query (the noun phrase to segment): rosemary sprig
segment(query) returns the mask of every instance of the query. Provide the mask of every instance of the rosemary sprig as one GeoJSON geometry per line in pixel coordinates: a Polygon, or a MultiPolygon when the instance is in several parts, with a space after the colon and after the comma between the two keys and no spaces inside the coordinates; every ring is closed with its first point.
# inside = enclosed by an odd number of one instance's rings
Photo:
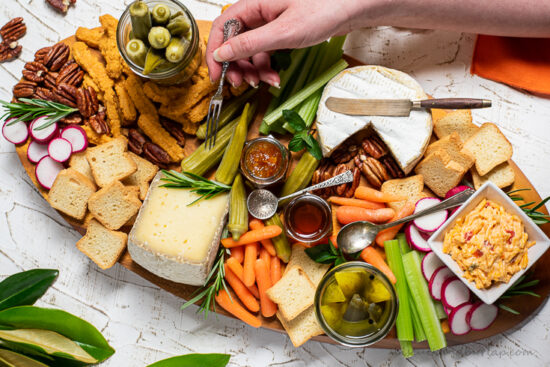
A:
{"type": "Polygon", "coordinates": [[[165,177],[160,179],[168,183],[161,185],[161,187],[174,188],[185,188],[191,189],[191,191],[201,196],[187,205],[189,206],[201,200],[207,200],[212,198],[219,194],[230,190],[232,187],[218,182],[209,180],[189,172],[180,173],[173,170],[161,170],[165,177]]]}
{"type": "MultiPolygon", "coordinates": [[[[530,290],[525,289],[530,288],[535,286],[541,281],[537,279],[530,280],[532,273],[531,271],[530,273],[522,275],[499,299],[500,300],[508,299],[515,296],[527,295],[535,297],[540,297],[540,295],[530,290]]],[[[515,315],[519,315],[519,312],[499,302],[498,307],[515,315]]]]}
{"type": "Polygon", "coordinates": [[[24,103],[10,103],[0,100],[0,105],[4,108],[4,113],[0,118],[2,120],[9,118],[14,118],[14,120],[8,123],[8,126],[16,123],[20,121],[26,122],[41,116],[47,116],[42,125],[32,128],[37,131],[44,129],[70,114],[78,111],[78,109],[74,108],[55,102],[38,99],[19,98],[19,101],[24,103]]]}
{"type": "MultiPolygon", "coordinates": [[[[545,224],[550,223],[550,216],[539,211],[538,210],[550,201],[550,195],[537,204],[534,201],[518,205],[537,225],[541,225],[545,224]]],[[[510,191],[506,194],[514,201],[524,201],[524,198],[520,195],[517,194],[520,192],[527,191],[531,190],[529,188],[519,189],[510,191]]]]}
{"type": "Polygon", "coordinates": [[[217,257],[213,267],[208,276],[203,286],[194,292],[195,296],[180,307],[182,310],[195,303],[201,300],[203,300],[196,313],[203,313],[205,320],[208,316],[208,312],[212,309],[215,313],[216,309],[214,298],[220,290],[224,289],[230,295],[225,282],[225,271],[224,266],[225,248],[221,247],[217,255],[217,257]]]}

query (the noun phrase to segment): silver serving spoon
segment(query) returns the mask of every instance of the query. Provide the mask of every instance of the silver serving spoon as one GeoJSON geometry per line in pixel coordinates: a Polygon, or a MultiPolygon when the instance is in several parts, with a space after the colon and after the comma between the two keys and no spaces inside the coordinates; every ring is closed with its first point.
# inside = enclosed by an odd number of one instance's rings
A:
{"type": "Polygon", "coordinates": [[[249,194],[247,201],[248,212],[256,218],[262,220],[270,218],[276,213],[279,205],[286,200],[299,196],[308,192],[328,187],[335,186],[351,182],[353,181],[353,173],[349,170],[345,172],[320,183],[298,191],[294,193],[278,199],[273,193],[265,189],[256,189],[249,194]]]}
{"type": "Polygon", "coordinates": [[[470,198],[476,192],[470,189],[461,192],[443,201],[436,205],[404,218],[393,222],[378,225],[365,221],[360,221],[351,223],[343,227],[337,235],[337,239],[338,247],[345,253],[354,253],[359,252],[373,243],[378,233],[383,230],[415,219],[439,211],[444,210],[458,206],[462,204],[470,198]]]}

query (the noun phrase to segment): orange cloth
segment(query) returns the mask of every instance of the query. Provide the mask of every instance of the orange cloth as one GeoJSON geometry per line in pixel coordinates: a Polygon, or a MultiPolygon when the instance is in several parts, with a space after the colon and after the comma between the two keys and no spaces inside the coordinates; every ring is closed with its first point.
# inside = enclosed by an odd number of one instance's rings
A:
{"type": "Polygon", "coordinates": [[[471,68],[471,73],[489,79],[507,84],[511,86],[529,91],[550,98],[550,39],[520,38],[479,35],[475,48],[471,68]]]}

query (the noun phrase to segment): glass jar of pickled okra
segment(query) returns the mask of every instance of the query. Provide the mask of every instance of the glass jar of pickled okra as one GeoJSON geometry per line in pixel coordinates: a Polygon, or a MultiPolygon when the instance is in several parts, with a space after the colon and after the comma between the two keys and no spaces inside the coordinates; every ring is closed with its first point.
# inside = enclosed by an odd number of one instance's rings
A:
{"type": "Polygon", "coordinates": [[[171,85],[183,83],[193,75],[202,62],[202,44],[195,19],[186,7],[177,0],[147,0],[143,1],[139,0],[130,4],[123,13],[119,21],[117,31],[117,44],[120,53],[133,72],[142,77],[150,79],[160,84],[171,85]]]}
{"type": "Polygon", "coordinates": [[[246,142],[241,155],[240,164],[241,172],[254,186],[262,188],[273,185],[283,180],[289,167],[290,157],[290,152],[285,146],[272,136],[259,137],[246,142]]]}
{"type": "Polygon", "coordinates": [[[328,336],[342,345],[353,347],[363,347],[376,343],[385,337],[395,324],[398,311],[398,301],[394,287],[386,276],[376,268],[365,262],[353,261],[336,266],[324,276],[316,290],[315,299],[315,309],[318,322],[328,336]]]}

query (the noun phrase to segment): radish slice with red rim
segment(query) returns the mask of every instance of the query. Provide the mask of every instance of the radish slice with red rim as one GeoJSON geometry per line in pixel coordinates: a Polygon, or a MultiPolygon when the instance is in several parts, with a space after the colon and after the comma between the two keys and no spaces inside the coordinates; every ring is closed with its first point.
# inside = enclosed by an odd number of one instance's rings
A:
{"type": "Polygon", "coordinates": [[[56,138],[51,140],[48,146],[48,153],[51,158],[58,162],[62,163],[67,161],[70,157],[72,153],[72,147],[71,143],[67,140],[63,138],[56,138]]]}
{"type": "MultiPolygon", "coordinates": [[[[445,199],[447,199],[459,193],[473,188],[470,187],[465,185],[460,185],[458,186],[457,186],[448,191],[445,196],[445,199]]],[[[450,211],[450,215],[454,214],[460,207],[461,206],[457,206],[457,207],[451,209],[450,211]]]]}
{"type": "Polygon", "coordinates": [[[51,188],[59,172],[63,170],[64,168],[62,164],[54,160],[48,156],[44,156],[38,163],[35,168],[35,173],[37,180],[42,187],[48,190],[51,188]]]}
{"type": "Polygon", "coordinates": [[[419,251],[424,252],[430,252],[431,250],[426,240],[418,230],[411,222],[405,227],[405,234],[408,242],[410,246],[419,251]]]}
{"type": "Polygon", "coordinates": [[[84,130],[80,126],[72,125],[74,126],[69,126],[62,130],[60,136],[65,139],[71,143],[73,149],[73,153],[83,152],[88,146],[88,142],[86,134],[84,130]]]}
{"type": "MultiPolygon", "coordinates": [[[[448,217],[448,213],[445,209],[431,214],[423,216],[414,220],[413,223],[419,230],[427,233],[431,233],[436,231],[440,227],[444,224],[448,217]]],[[[442,201],[438,198],[432,197],[427,197],[419,200],[416,204],[414,213],[417,213],[423,210],[434,206],[440,203],[442,201]]]]}
{"type": "Polygon", "coordinates": [[[496,319],[498,314],[498,307],[492,304],[486,304],[482,302],[477,302],[479,303],[474,304],[467,316],[467,321],[470,326],[473,330],[484,330],[488,328],[496,319]]]}
{"type": "Polygon", "coordinates": [[[448,308],[453,308],[453,309],[462,304],[470,301],[471,295],[469,288],[458,278],[449,278],[443,283],[442,287],[441,296],[443,305],[448,308]]]}
{"type": "Polygon", "coordinates": [[[435,271],[430,279],[429,283],[429,287],[430,293],[435,300],[441,300],[442,291],[442,287],[445,281],[450,278],[455,277],[454,273],[450,269],[445,266],[439,268],[435,271]]]}
{"type": "Polygon", "coordinates": [[[37,141],[41,143],[45,143],[49,141],[53,138],[58,134],[58,127],[57,123],[50,124],[50,125],[44,128],[40,128],[48,122],[44,121],[49,117],[47,116],[42,116],[37,118],[32,121],[29,127],[30,133],[32,138],[37,141]]]}
{"type": "Polygon", "coordinates": [[[434,252],[429,252],[423,257],[421,264],[421,269],[426,281],[429,281],[434,273],[438,268],[445,267],[444,264],[434,252]]]}
{"type": "Polygon", "coordinates": [[[467,321],[467,316],[471,309],[472,309],[473,305],[469,303],[464,303],[453,309],[449,316],[449,325],[452,333],[456,335],[463,335],[468,333],[472,329],[467,321]]]}
{"type": "Polygon", "coordinates": [[[29,161],[35,164],[39,162],[42,158],[48,155],[48,146],[45,144],[41,144],[34,140],[29,143],[29,145],[27,151],[27,157],[29,161]]]}
{"type": "Polygon", "coordinates": [[[19,145],[25,143],[29,135],[27,126],[25,122],[21,121],[14,122],[14,118],[10,118],[5,121],[2,129],[2,133],[5,139],[13,144],[19,145]]]}
{"type": "Polygon", "coordinates": [[[450,315],[453,310],[453,308],[450,308],[443,306],[444,308],[444,310],[448,317],[450,315]]]}

